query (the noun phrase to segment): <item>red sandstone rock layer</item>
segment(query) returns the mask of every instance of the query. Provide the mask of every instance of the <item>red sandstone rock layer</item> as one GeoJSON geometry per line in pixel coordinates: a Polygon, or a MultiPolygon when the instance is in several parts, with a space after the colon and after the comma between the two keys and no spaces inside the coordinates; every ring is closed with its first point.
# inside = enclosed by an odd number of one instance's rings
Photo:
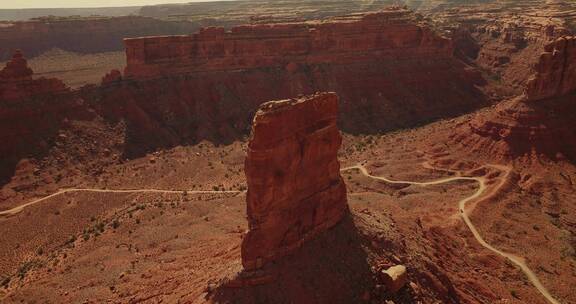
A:
{"type": "Polygon", "coordinates": [[[453,135],[453,140],[465,148],[469,152],[488,155],[491,159],[499,159],[508,160],[526,156],[537,159],[543,156],[554,160],[567,158],[572,160],[576,155],[576,135],[573,128],[576,117],[574,113],[576,109],[576,105],[572,103],[573,96],[566,97],[543,101],[542,103],[528,103],[525,99],[519,98],[505,102],[488,112],[481,113],[467,123],[453,135]]]}
{"type": "Polygon", "coordinates": [[[255,115],[245,168],[248,185],[247,208],[248,212],[249,230],[242,244],[242,258],[245,269],[250,270],[260,268],[265,264],[291,252],[301,246],[303,242],[337,224],[348,211],[345,185],[340,175],[340,167],[337,156],[342,139],[336,123],[338,114],[338,97],[333,93],[322,93],[296,99],[270,102],[263,104],[255,115]]]}
{"type": "Polygon", "coordinates": [[[522,156],[530,156],[539,157],[543,155],[551,159],[576,159],[576,132],[574,132],[574,123],[576,119],[576,106],[574,94],[576,90],[576,39],[572,37],[563,37],[545,47],[545,52],[539,57],[539,61],[523,95],[499,105],[491,111],[479,114],[469,123],[453,136],[454,140],[465,147],[469,151],[480,153],[490,152],[493,157],[500,157],[506,159],[516,158],[522,156]]]}
{"type": "Polygon", "coordinates": [[[137,79],[203,71],[211,71],[274,67],[286,67],[289,71],[302,64],[316,64],[331,63],[346,64],[369,61],[379,59],[390,60],[426,58],[450,58],[452,54],[452,46],[449,40],[436,35],[426,27],[418,23],[415,17],[406,10],[397,9],[362,15],[343,17],[324,22],[312,22],[248,25],[233,27],[230,31],[215,27],[202,29],[199,33],[189,36],[172,36],[125,39],[127,58],[126,76],[137,79]]]}
{"type": "Polygon", "coordinates": [[[0,72],[0,102],[5,102],[11,100],[16,100],[34,96],[40,96],[48,94],[59,93],[68,90],[62,81],[55,79],[51,79],[41,78],[36,80],[32,78],[33,72],[27,65],[27,61],[20,50],[14,51],[14,53],[12,58],[0,72]]]}
{"type": "Polygon", "coordinates": [[[526,93],[528,100],[537,100],[566,95],[576,89],[576,37],[563,37],[545,46],[545,52],[540,56],[539,63],[535,66],[536,73],[532,79],[528,82],[526,93]]]}
{"type": "Polygon", "coordinates": [[[513,96],[522,93],[531,75],[532,66],[538,62],[538,56],[545,45],[563,36],[570,35],[574,29],[573,25],[576,18],[576,4],[571,1],[549,1],[545,3],[538,0],[521,0],[516,1],[483,1],[462,3],[457,1],[438,1],[441,5],[432,9],[428,16],[436,21],[436,26],[452,34],[457,55],[461,58],[491,72],[495,85],[503,85],[507,95],[513,96]]]}

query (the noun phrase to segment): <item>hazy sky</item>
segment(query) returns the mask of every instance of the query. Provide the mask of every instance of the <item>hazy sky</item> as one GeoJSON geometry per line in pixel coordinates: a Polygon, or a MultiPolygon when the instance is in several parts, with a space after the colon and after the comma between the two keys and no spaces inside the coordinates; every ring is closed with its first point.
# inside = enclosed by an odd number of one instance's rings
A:
{"type": "Polygon", "coordinates": [[[107,7],[130,6],[135,6],[159,4],[172,3],[203,2],[208,0],[0,0],[0,9],[31,8],[64,8],[91,7],[107,7]]]}

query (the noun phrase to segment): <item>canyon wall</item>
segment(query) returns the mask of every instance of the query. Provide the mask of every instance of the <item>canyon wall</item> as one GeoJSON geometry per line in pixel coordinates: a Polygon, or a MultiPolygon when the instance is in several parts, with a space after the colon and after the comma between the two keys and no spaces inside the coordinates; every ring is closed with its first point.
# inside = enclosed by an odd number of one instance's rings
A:
{"type": "Polygon", "coordinates": [[[573,25],[576,20],[576,4],[569,1],[550,1],[527,0],[523,1],[490,1],[483,3],[444,3],[425,15],[434,20],[436,26],[446,32],[453,38],[456,49],[456,54],[465,61],[472,63],[491,73],[490,78],[494,83],[502,86],[504,90],[509,90],[508,95],[513,96],[522,93],[532,73],[533,66],[538,63],[538,57],[545,45],[563,36],[571,34],[574,29],[573,25]]]}
{"type": "Polygon", "coordinates": [[[44,17],[28,21],[8,22],[0,22],[0,61],[9,59],[12,52],[17,49],[21,49],[29,57],[33,57],[53,48],[57,48],[72,52],[85,53],[95,53],[113,51],[119,51],[123,49],[123,39],[127,37],[136,37],[154,35],[171,35],[189,33],[198,29],[198,25],[187,22],[171,22],[158,20],[151,18],[136,16],[126,16],[124,17],[44,17]]]}
{"type": "Polygon", "coordinates": [[[537,100],[566,95],[576,89],[576,37],[563,37],[545,46],[545,52],[541,54],[538,64],[535,67],[536,73],[528,83],[526,91],[527,98],[531,100],[537,100]]]}
{"type": "Polygon", "coordinates": [[[182,143],[191,143],[206,139],[221,143],[235,140],[248,133],[252,116],[261,103],[322,91],[335,91],[340,97],[341,116],[339,124],[346,133],[374,133],[409,127],[436,119],[466,112],[485,104],[484,94],[477,88],[484,83],[478,72],[453,57],[450,41],[437,35],[418,21],[418,17],[409,11],[401,9],[391,9],[377,13],[356,15],[314,22],[241,26],[227,31],[220,28],[207,28],[192,36],[154,37],[127,40],[127,67],[122,81],[107,85],[86,97],[103,116],[116,121],[126,119],[129,131],[127,155],[137,155],[143,151],[157,147],[182,143]]]}
{"type": "Polygon", "coordinates": [[[247,210],[249,230],[242,243],[242,260],[245,269],[250,270],[260,268],[264,265],[299,248],[304,242],[338,223],[348,211],[346,192],[346,187],[340,174],[340,167],[337,156],[342,140],[337,124],[338,108],[338,96],[332,93],[321,93],[296,99],[269,102],[260,106],[254,118],[245,166],[245,171],[248,185],[247,210]]]}
{"type": "Polygon", "coordinates": [[[541,159],[545,157],[554,160],[565,160],[576,161],[576,134],[573,127],[576,116],[576,105],[574,101],[576,89],[576,38],[568,36],[559,39],[545,46],[544,52],[540,55],[525,89],[524,94],[500,104],[492,111],[478,114],[471,122],[464,125],[453,137],[458,144],[464,146],[467,151],[481,154],[488,153],[492,158],[513,159],[525,156],[541,159]]]}
{"type": "Polygon", "coordinates": [[[51,139],[55,136],[67,117],[72,116],[80,118],[91,116],[83,107],[82,104],[60,80],[42,78],[33,80],[33,71],[27,66],[27,62],[20,51],[16,51],[12,58],[0,72],[0,143],[0,183],[4,183],[12,174],[16,164],[22,158],[34,156],[40,156],[49,148],[51,139]]]}
{"type": "Polygon", "coordinates": [[[127,66],[125,73],[127,77],[137,79],[203,71],[208,71],[282,67],[288,69],[297,69],[299,64],[312,65],[336,62],[340,64],[350,64],[381,59],[396,60],[427,58],[445,59],[452,57],[452,47],[450,41],[436,35],[427,28],[411,22],[414,16],[403,10],[390,10],[385,12],[331,19],[331,22],[312,22],[237,26],[228,31],[223,28],[205,28],[196,34],[189,36],[152,37],[126,40],[127,66]]]}

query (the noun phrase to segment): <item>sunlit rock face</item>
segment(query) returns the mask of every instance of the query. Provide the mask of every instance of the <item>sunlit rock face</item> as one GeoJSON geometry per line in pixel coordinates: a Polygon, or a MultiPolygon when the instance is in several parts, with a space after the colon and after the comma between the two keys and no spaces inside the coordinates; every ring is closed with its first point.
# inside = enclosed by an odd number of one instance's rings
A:
{"type": "Polygon", "coordinates": [[[336,123],[338,114],[338,97],[332,93],[323,93],[295,99],[269,102],[262,105],[255,116],[245,167],[248,185],[247,208],[249,230],[242,244],[242,258],[244,267],[249,270],[256,269],[299,248],[303,243],[338,223],[348,211],[345,185],[340,175],[340,167],[337,156],[342,139],[336,123]]]}
{"type": "Polygon", "coordinates": [[[307,64],[336,63],[343,64],[370,61],[380,58],[411,59],[432,57],[445,58],[452,56],[452,45],[450,40],[438,36],[426,27],[418,23],[415,16],[408,10],[389,10],[381,12],[337,18],[325,22],[317,21],[289,23],[246,25],[234,27],[229,31],[216,27],[205,28],[190,36],[168,36],[125,39],[127,58],[126,76],[130,78],[142,78],[193,72],[274,67],[285,67],[289,70],[294,70],[295,65],[307,64]]]}
{"type": "Polygon", "coordinates": [[[572,127],[576,118],[576,104],[574,95],[576,90],[576,39],[572,37],[563,37],[545,46],[544,51],[540,56],[531,74],[523,95],[501,103],[496,106],[493,111],[479,114],[461,128],[454,133],[453,138],[459,145],[463,145],[468,151],[475,153],[488,153],[493,158],[498,158],[507,160],[525,156],[531,158],[536,162],[543,156],[556,160],[567,159],[576,160],[576,133],[572,127]]]}
{"type": "Polygon", "coordinates": [[[533,78],[529,81],[526,92],[528,100],[537,100],[566,95],[576,89],[576,37],[569,36],[560,38],[545,46],[545,52],[541,54],[538,64],[536,66],[536,73],[533,78]]]}

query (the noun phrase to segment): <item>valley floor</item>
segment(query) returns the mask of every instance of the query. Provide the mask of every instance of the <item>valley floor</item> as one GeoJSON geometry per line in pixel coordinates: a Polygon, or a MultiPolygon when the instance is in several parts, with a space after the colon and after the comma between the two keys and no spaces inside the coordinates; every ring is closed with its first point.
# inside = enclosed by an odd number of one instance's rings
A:
{"type": "MultiPolygon", "coordinates": [[[[96,176],[64,176],[57,182],[28,188],[22,185],[27,179],[21,176],[5,186],[0,219],[0,273],[4,273],[0,296],[5,303],[28,302],[141,303],[174,302],[193,303],[264,299],[280,302],[297,301],[299,296],[316,294],[324,299],[352,299],[363,294],[374,301],[391,299],[398,303],[436,303],[570,303],[575,301],[576,265],[573,240],[570,236],[570,214],[574,214],[574,191],[557,180],[561,176],[576,179],[576,172],[572,164],[548,164],[539,172],[517,163],[488,165],[486,160],[469,158],[461,147],[446,145],[443,136],[467,117],[430,124],[422,128],[383,135],[346,136],[340,155],[344,178],[347,183],[351,218],[313,242],[277,269],[272,282],[264,286],[228,290],[219,283],[234,277],[240,269],[240,242],[246,229],[243,163],[245,147],[242,141],[224,147],[206,143],[162,151],[137,159],[109,164],[96,176]],[[411,284],[395,296],[379,292],[365,280],[375,265],[401,263],[408,266],[411,284]],[[550,215],[545,197],[534,191],[546,191],[565,199],[558,216],[550,215]],[[70,191],[38,202],[41,197],[67,188],[84,189],[108,189],[104,191],[70,191]],[[338,285],[347,286],[348,293],[331,291],[338,285]],[[315,258],[320,249],[327,260],[315,258]],[[35,202],[23,208],[18,208],[25,202],[35,202]],[[19,193],[8,188],[27,189],[19,193]],[[543,296],[548,290],[550,302],[543,296]]],[[[355,299],[363,303],[365,296],[355,299]]]]}

